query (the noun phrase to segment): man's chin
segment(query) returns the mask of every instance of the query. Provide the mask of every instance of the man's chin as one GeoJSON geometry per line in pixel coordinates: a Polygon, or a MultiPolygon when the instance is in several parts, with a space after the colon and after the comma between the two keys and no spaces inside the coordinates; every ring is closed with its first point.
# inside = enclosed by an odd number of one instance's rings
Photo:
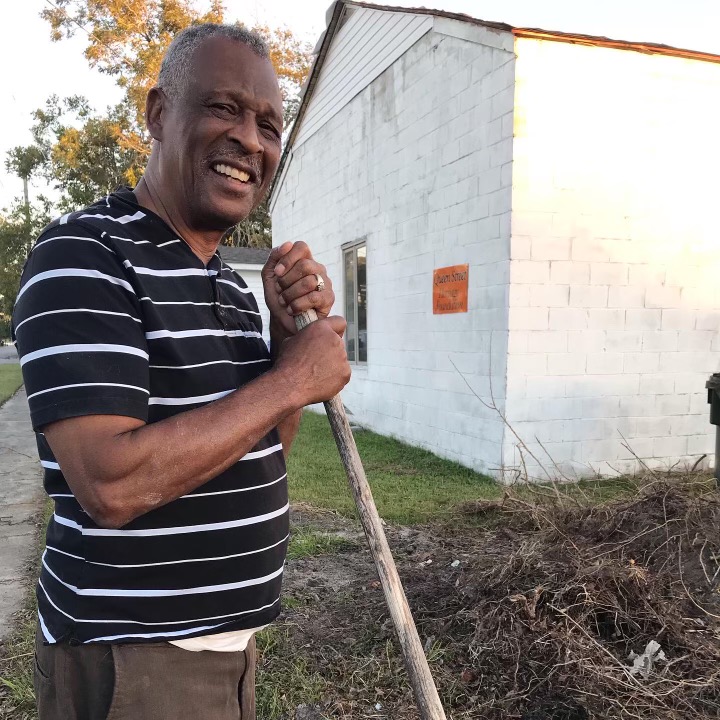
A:
{"type": "Polygon", "coordinates": [[[223,202],[221,203],[209,203],[202,207],[198,208],[196,219],[197,224],[205,228],[214,230],[223,231],[238,224],[244,220],[249,216],[256,206],[252,204],[244,202],[239,202],[231,203],[223,202]]]}

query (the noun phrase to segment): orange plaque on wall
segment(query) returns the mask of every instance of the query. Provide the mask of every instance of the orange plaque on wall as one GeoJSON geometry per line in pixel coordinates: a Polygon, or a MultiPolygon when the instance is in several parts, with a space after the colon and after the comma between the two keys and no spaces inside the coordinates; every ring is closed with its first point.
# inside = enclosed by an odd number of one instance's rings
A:
{"type": "Polygon", "coordinates": [[[468,288],[469,264],[446,267],[434,270],[433,281],[433,314],[443,314],[468,312],[468,288]]]}

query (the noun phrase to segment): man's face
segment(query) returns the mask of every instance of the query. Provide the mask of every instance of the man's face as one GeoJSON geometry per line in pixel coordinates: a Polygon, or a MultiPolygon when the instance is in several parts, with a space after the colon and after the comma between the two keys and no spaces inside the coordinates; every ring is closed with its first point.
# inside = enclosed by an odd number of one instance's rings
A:
{"type": "Polygon", "coordinates": [[[166,99],[163,105],[161,167],[162,182],[171,195],[173,204],[192,229],[222,231],[244,219],[264,198],[280,160],[282,125],[282,100],[276,76],[270,61],[259,56],[244,44],[224,37],[213,37],[204,41],[193,54],[191,75],[183,95],[172,100],[166,99]]]}

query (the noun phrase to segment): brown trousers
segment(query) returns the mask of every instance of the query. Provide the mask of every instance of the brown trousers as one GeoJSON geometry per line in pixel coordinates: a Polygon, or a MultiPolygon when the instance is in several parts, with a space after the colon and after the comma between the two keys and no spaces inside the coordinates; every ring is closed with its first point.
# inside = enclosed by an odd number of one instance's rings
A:
{"type": "Polygon", "coordinates": [[[245,652],[192,652],[167,643],[133,644],[44,645],[39,627],[36,635],[34,684],[40,720],[256,720],[255,705],[255,641],[253,637],[245,652]]]}

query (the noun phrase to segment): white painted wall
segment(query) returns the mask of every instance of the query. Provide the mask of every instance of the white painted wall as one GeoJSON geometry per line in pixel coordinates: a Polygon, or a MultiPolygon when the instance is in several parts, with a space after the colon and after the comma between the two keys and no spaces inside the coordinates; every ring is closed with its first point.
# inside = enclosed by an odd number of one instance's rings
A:
{"type": "Polygon", "coordinates": [[[258,304],[261,315],[263,326],[263,336],[266,342],[269,343],[269,311],[264,300],[264,294],[261,274],[262,266],[240,263],[228,262],[227,264],[241,276],[253,294],[258,304]]]}
{"type": "MultiPolygon", "coordinates": [[[[453,362],[484,401],[490,403],[491,385],[498,408],[504,412],[507,345],[514,55],[510,33],[485,33],[481,27],[466,40],[452,36],[466,25],[445,20],[417,41],[404,55],[293,151],[293,157],[273,199],[273,240],[276,245],[288,240],[306,239],[334,281],[338,298],[342,298],[341,245],[365,237],[368,251],[368,364],[355,366],[353,378],[342,398],[357,420],[367,426],[483,471],[500,467],[504,427],[499,416],[475,397],[453,366],[453,362]],[[469,313],[439,316],[432,315],[432,269],[462,263],[470,263],[469,313]]],[[[340,299],[334,311],[343,312],[340,299]]]]}
{"type": "MultiPolygon", "coordinates": [[[[635,453],[651,466],[682,466],[714,451],[713,428],[709,424],[704,383],[709,374],[720,369],[720,243],[717,220],[720,137],[716,128],[720,110],[720,65],[671,57],[521,38],[517,42],[513,183],[512,247],[507,394],[508,420],[546,468],[554,468],[536,438],[567,475],[637,470],[635,453]]],[[[510,467],[521,464],[516,440],[506,434],[504,461],[510,467]]],[[[534,475],[544,475],[531,458],[526,458],[534,475]]]]}

